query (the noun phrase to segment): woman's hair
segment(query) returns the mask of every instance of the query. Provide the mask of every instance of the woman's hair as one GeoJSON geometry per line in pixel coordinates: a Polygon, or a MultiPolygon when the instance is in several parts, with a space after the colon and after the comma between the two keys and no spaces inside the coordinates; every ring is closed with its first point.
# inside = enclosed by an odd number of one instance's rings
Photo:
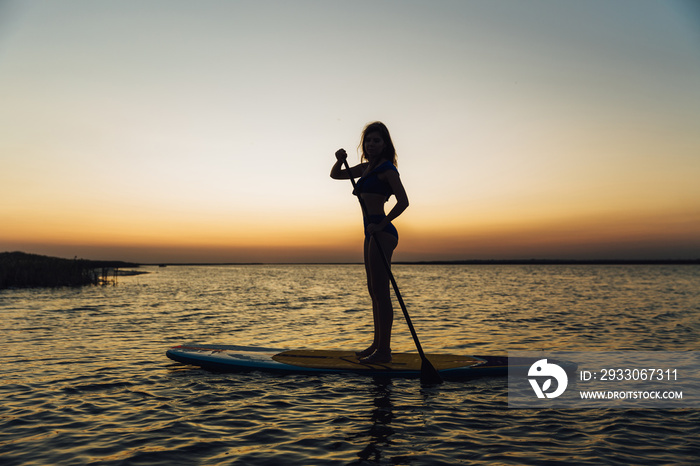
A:
{"type": "Polygon", "coordinates": [[[361,161],[368,161],[364,149],[365,138],[371,133],[375,132],[379,133],[383,140],[385,145],[385,147],[381,157],[389,160],[395,165],[397,165],[397,157],[394,145],[388,129],[382,122],[376,121],[366,125],[362,133],[361,141],[358,148],[361,152],[361,161]]]}

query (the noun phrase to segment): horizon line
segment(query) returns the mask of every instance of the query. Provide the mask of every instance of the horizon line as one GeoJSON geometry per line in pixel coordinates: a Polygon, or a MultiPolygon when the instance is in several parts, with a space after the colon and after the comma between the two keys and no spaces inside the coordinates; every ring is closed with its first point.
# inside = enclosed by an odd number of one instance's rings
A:
{"type": "MultiPolygon", "coordinates": [[[[700,258],[696,259],[536,259],[481,259],[445,260],[397,261],[393,261],[391,265],[700,265],[700,258]]],[[[363,265],[363,262],[171,262],[158,262],[154,263],[135,263],[139,266],[191,266],[266,265],[363,265]]]]}
{"type": "MultiPolygon", "coordinates": [[[[520,259],[466,259],[444,260],[402,260],[392,261],[393,265],[700,265],[700,257],[693,259],[673,259],[669,258],[661,259],[644,258],[640,259],[575,259],[571,258],[557,259],[536,258],[520,259]]],[[[75,256],[71,258],[64,258],[20,251],[2,251],[0,256],[18,254],[49,259],[74,260],[106,264],[116,264],[115,268],[124,267],[155,266],[198,266],[261,265],[363,265],[361,261],[299,261],[288,262],[244,261],[238,262],[226,261],[222,262],[200,261],[185,262],[181,261],[167,261],[145,262],[120,260],[86,259],[75,256]]]]}

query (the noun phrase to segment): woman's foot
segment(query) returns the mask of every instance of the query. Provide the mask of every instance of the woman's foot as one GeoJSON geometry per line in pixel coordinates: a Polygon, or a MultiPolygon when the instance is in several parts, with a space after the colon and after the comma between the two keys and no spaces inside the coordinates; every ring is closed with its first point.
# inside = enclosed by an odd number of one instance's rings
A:
{"type": "Polygon", "coordinates": [[[367,357],[371,355],[376,351],[376,347],[375,345],[371,345],[371,346],[364,350],[355,353],[358,359],[366,358],[367,357]]]}
{"type": "Polygon", "coordinates": [[[383,364],[390,363],[392,359],[391,351],[383,352],[375,351],[370,355],[366,357],[360,359],[359,362],[365,364],[383,364]]]}

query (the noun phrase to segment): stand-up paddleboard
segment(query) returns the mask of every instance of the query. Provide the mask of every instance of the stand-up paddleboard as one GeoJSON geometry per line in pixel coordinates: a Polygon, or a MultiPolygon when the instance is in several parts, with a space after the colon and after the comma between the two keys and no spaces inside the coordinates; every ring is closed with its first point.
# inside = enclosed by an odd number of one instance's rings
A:
{"type": "MultiPolygon", "coordinates": [[[[288,350],[272,348],[218,345],[183,345],[171,348],[166,353],[167,357],[175,361],[204,368],[209,370],[231,372],[256,370],[270,372],[295,374],[334,374],[351,373],[375,376],[410,377],[419,377],[421,373],[421,357],[416,353],[393,353],[392,362],[384,364],[366,364],[360,362],[353,351],[316,350],[288,350]]],[[[509,358],[505,356],[471,356],[440,354],[430,354],[426,356],[444,379],[460,379],[487,376],[503,376],[508,374],[509,367],[518,370],[527,371],[538,358],[509,358]]],[[[575,365],[566,369],[576,370],[575,365]]]]}

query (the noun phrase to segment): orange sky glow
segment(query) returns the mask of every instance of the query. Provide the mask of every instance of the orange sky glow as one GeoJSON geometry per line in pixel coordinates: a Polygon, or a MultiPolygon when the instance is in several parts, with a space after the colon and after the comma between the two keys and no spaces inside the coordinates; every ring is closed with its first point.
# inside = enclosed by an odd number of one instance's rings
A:
{"type": "Polygon", "coordinates": [[[0,2],[0,249],[59,256],[155,263],[316,262],[362,262],[361,210],[348,182],[328,178],[336,149],[346,147],[353,163],[361,129],[368,121],[383,120],[390,129],[399,155],[399,170],[412,205],[395,222],[401,238],[395,261],[493,259],[700,259],[700,131],[700,15],[689,3],[622,0],[607,2],[508,1],[254,2],[249,1],[193,3],[110,1],[89,4],[71,0],[63,2],[0,2]]]}

